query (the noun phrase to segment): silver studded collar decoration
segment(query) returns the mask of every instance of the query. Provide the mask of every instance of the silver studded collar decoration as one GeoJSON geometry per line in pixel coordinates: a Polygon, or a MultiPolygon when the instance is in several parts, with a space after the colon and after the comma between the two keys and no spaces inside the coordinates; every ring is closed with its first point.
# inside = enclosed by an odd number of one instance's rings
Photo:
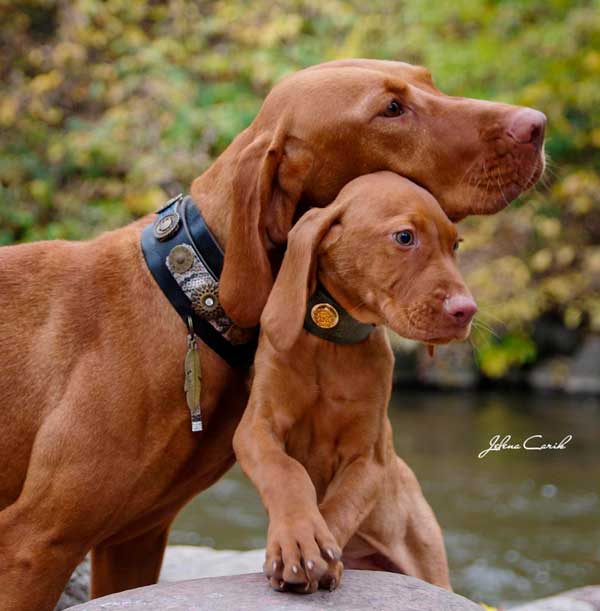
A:
{"type": "Polygon", "coordinates": [[[221,248],[207,226],[197,206],[189,196],[178,195],[167,202],[153,222],[142,231],[141,247],[147,264],[155,280],[185,323],[192,320],[194,333],[205,343],[233,367],[249,367],[253,359],[257,341],[257,329],[242,329],[233,324],[220,305],[218,291],[224,256],[221,248]]]}
{"type": "Polygon", "coordinates": [[[233,323],[226,315],[219,303],[218,294],[218,282],[213,276],[204,263],[189,244],[178,244],[172,248],[166,260],[166,264],[174,279],[190,301],[193,309],[198,315],[207,320],[221,333],[226,334],[233,323]]]}
{"type": "Polygon", "coordinates": [[[159,217],[155,223],[153,229],[153,233],[156,238],[161,241],[167,240],[177,232],[180,222],[180,217],[177,211],[172,211],[159,217]]]}

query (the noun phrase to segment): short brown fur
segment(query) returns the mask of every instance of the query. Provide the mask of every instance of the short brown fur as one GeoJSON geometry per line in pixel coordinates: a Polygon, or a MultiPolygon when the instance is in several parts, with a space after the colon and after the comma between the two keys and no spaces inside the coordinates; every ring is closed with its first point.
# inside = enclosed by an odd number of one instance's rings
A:
{"type": "MultiPolygon", "coordinates": [[[[204,434],[192,436],[183,391],[182,363],[186,329],[148,272],[139,247],[141,230],[153,216],[84,243],[47,242],[0,248],[0,353],[2,358],[0,427],[3,431],[0,464],[0,607],[8,611],[50,610],[76,563],[92,548],[92,595],[98,596],[156,581],[170,524],[178,510],[192,497],[216,481],[234,462],[231,438],[247,401],[246,372],[232,370],[211,351],[202,345],[204,434]]],[[[191,193],[227,254],[220,295],[227,312],[242,325],[257,324],[285,246],[286,235],[296,215],[309,207],[326,205],[352,177],[385,168],[412,177],[437,197],[445,211],[453,217],[494,212],[537,179],[543,166],[542,154],[529,145],[516,143],[507,134],[508,124],[524,110],[508,105],[447,97],[434,88],[424,69],[397,62],[350,60],[319,65],[286,78],[270,94],[252,125],[237,137],[211,168],[193,182],[191,193]],[[380,114],[392,93],[402,88],[415,114],[384,121],[380,114]],[[483,170],[494,166],[503,175],[487,184],[483,170]]]]}
{"type": "Polygon", "coordinates": [[[471,320],[453,318],[444,308],[444,301],[453,297],[471,298],[455,266],[456,230],[429,193],[393,173],[380,173],[361,177],[349,183],[326,209],[308,211],[290,232],[286,255],[261,319],[261,333],[249,403],[233,440],[238,462],[259,490],[270,517],[265,570],[273,588],[312,592],[319,586],[333,590],[341,580],[342,555],[347,566],[391,570],[421,578],[441,587],[451,588],[440,528],[409,467],[395,454],[387,411],[391,390],[393,359],[384,324],[406,338],[439,343],[467,337],[471,320]],[[378,325],[365,342],[342,346],[317,337],[302,328],[309,297],[318,279],[355,319],[378,325]],[[394,238],[398,231],[413,231],[414,244],[402,247],[394,238]]]}

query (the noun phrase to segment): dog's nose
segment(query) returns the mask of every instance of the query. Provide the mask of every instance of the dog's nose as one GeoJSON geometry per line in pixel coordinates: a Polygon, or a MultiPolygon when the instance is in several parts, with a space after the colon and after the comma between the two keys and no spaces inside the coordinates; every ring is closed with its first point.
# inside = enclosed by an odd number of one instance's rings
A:
{"type": "Polygon", "coordinates": [[[532,144],[536,150],[540,150],[544,140],[544,133],[547,120],[545,115],[541,112],[530,108],[526,108],[519,111],[513,119],[507,131],[509,136],[518,143],[523,144],[532,144]]]}
{"type": "Polygon", "coordinates": [[[444,311],[450,316],[451,316],[455,323],[464,326],[468,325],[477,311],[477,306],[472,297],[465,295],[455,295],[444,300],[443,305],[444,311]]]}

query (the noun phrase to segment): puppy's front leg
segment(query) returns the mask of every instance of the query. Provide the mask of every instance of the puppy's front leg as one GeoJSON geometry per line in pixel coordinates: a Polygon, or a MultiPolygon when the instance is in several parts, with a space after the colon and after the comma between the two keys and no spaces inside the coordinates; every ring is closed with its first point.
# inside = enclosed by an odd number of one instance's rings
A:
{"type": "MultiPolygon", "coordinates": [[[[323,500],[320,505],[320,510],[330,530],[341,547],[343,549],[365,519],[372,511],[378,498],[379,487],[384,470],[383,464],[371,454],[353,458],[339,470],[329,486],[323,500]]],[[[330,565],[327,573],[322,576],[320,583],[321,587],[332,589],[340,582],[343,566],[340,561],[337,565],[330,565]]]]}
{"type": "Polygon", "coordinates": [[[258,490],[270,519],[264,570],[273,588],[280,590],[289,588],[301,592],[311,592],[317,589],[320,579],[329,570],[329,565],[338,563],[341,556],[341,549],[329,529],[318,508],[316,490],[308,474],[302,465],[285,453],[283,442],[262,409],[257,409],[251,400],[234,437],[234,448],[241,466],[258,490]]]}
{"type": "Polygon", "coordinates": [[[329,486],[323,500],[320,505],[320,510],[329,528],[342,549],[357,530],[366,517],[371,513],[377,501],[381,479],[385,472],[383,463],[370,455],[355,457],[339,470],[329,486]]]}
{"type": "Polygon", "coordinates": [[[395,453],[390,439],[388,448],[393,458],[388,462],[374,508],[357,530],[356,534],[344,548],[344,562],[352,568],[393,571],[419,578],[439,587],[451,590],[448,565],[442,532],[433,511],[424,497],[419,484],[412,470],[395,453]]]}

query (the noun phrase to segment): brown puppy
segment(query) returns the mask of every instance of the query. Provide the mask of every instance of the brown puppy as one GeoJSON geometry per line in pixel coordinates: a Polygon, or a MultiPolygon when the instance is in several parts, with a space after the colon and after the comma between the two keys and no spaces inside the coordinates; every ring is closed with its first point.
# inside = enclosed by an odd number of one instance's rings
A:
{"type": "MultiPolygon", "coordinates": [[[[192,435],[184,397],[182,363],[186,342],[186,328],[148,272],[140,248],[140,233],[151,217],[86,243],[48,242],[0,248],[0,385],[2,442],[0,448],[0,609],[9,610],[51,609],[75,564],[92,548],[92,595],[98,596],[156,581],[171,520],[190,498],[216,481],[234,462],[231,438],[247,401],[246,372],[234,370],[202,344],[204,433],[192,435]]],[[[325,64],[290,76],[272,90],[252,125],[240,134],[209,170],[193,182],[191,191],[209,226],[227,253],[219,292],[227,313],[242,326],[257,324],[295,216],[312,205],[325,206],[348,180],[383,168],[410,176],[434,194],[451,217],[495,212],[539,177],[543,166],[542,148],[544,116],[529,109],[445,96],[434,87],[426,70],[398,62],[354,60],[325,64]]]]}
{"type": "Polygon", "coordinates": [[[344,187],[334,202],[325,209],[308,211],[290,232],[286,254],[261,319],[261,335],[255,361],[255,374],[249,402],[233,441],[239,463],[258,488],[270,518],[265,569],[273,587],[314,591],[318,585],[334,589],[341,578],[341,549],[351,566],[375,566],[416,576],[443,587],[450,587],[441,532],[411,472],[394,452],[387,410],[391,389],[393,359],[384,324],[403,336],[432,344],[467,338],[476,306],[457,269],[453,255],[458,242],[456,230],[432,196],[409,181],[387,171],[357,178],[344,187]],[[366,340],[347,345],[330,342],[303,329],[309,296],[315,291],[317,279],[337,302],[358,321],[377,325],[366,340]],[[409,515],[402,506],[401,494],[412,497],[409,515]]]}

